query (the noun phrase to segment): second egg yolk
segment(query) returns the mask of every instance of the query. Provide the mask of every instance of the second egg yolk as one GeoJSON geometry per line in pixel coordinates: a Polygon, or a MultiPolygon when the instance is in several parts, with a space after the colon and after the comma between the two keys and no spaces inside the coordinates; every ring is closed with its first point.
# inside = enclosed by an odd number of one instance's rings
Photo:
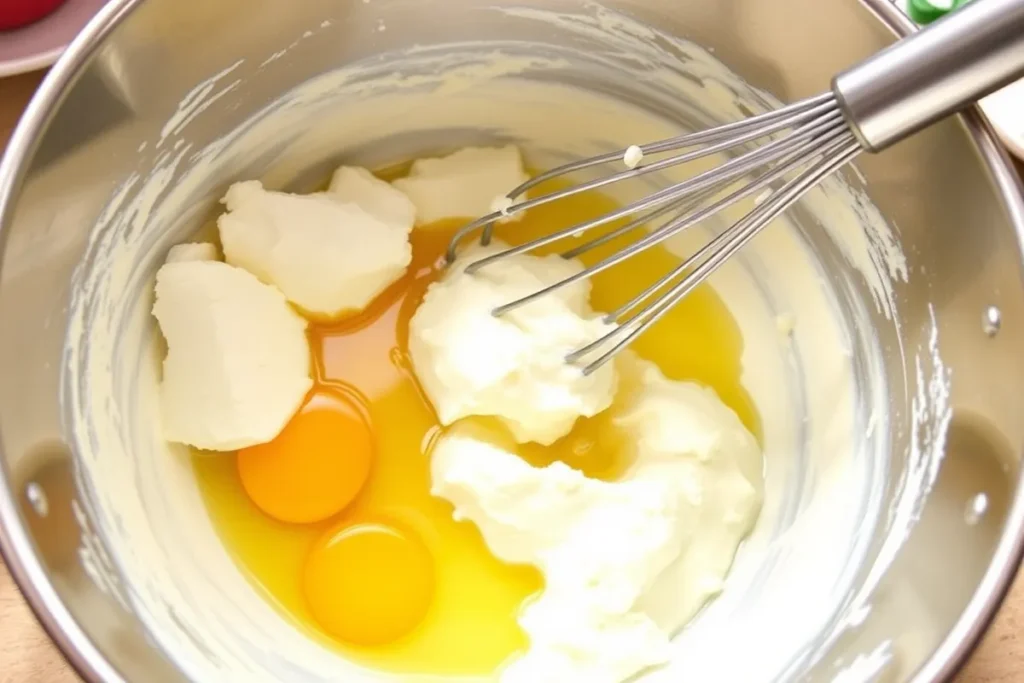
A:
{"type": "Polygon", "coordinates": [[[362,523],[329,530],[314,546],[307,558],[303,578],[303,589],[310,611],[324,630],[340,640],[359,645],[370,646],[390,643],[412,631],[424,618],[433,600],[435,580],[433,561],[427,549],[417,537],[389,525],[378,523],[362,523]]]}
{"type": "Polygon", "coordinates": [[[267,514],[283,522],[296,523],[318,522],[334,515],[350,503],[364,486],[369,474],[373,453],[372,433],[367,421],[356,407],[342,396],[329,392],[314,393],[277,437],[269,442],[238,451],[237,466],[244,489],[255,504],[267,514]]]}

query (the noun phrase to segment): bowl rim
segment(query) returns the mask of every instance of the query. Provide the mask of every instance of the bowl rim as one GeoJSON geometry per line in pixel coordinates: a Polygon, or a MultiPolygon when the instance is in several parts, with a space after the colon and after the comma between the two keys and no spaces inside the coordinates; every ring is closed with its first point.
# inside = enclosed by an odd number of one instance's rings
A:
{"type": "MultiPolygon", "coordinates": [[[[35,617],[66,660],[85,681],[101,683],[125,680],[63,604],[27,531],[13,495],[0,495],[0,554],[35,617]]],[[[4,249],[11,210],[22,185],[28,164],[50,119],[62,100],[66,91],[108,35],[145,0],[110,0],[73,40],[43,80],[15,128],[0,163],[0,250],[4,249]]],[[[982,580],[958,620],[919,670],[912,675],[912,683],[929,683],[949,680],[962,668],[993,620],[1008,591],[1024,555],[1024,467],[1018,475],[1018,487],[1003,530],[982,580]]],[[[997,135],[976,105],[958,115],[975,145],[1006,210],[1017,237],[1019,255],[1024,259],[1024,184],[1014,168],[1008,152],[997,142],[997,135]]],[[[918,30],[915,24],[889,0],[859,0],[876,18],[899,38],[918,30]]],[[[10,491],[10,476],[0,444],[0,490],[10,491]]]]}

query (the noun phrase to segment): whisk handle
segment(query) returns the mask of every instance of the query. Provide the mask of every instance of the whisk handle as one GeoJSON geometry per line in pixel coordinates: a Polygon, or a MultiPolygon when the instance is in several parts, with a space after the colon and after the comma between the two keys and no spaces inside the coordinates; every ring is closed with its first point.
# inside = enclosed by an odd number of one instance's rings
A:
{"type": "Polygon", "coordinates": [[[849,125],[866,150],[878,151],[967,106],[988,94],[1024,76],[1024,0],[975,0],[835,77],[831,85],[849,125]]]}

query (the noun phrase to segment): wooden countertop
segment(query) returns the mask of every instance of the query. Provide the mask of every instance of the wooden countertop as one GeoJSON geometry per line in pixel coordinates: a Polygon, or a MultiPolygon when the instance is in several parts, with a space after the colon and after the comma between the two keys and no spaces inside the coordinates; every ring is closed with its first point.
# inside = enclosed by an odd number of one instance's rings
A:
{"type": "MultiPolygon", "coordinates": [[[[0,562],[0,683],[71,683],[78,680],[35,620],[6,570],[0,562]]],[[[958,683],[1021,683],[1024,679],[1024,572],[1019,577],[988,634],[958,679],[958,683]]],[[[0,145],[5,144],[21,112],[42,77],[39,73],[0,79],[0,145]]]]}

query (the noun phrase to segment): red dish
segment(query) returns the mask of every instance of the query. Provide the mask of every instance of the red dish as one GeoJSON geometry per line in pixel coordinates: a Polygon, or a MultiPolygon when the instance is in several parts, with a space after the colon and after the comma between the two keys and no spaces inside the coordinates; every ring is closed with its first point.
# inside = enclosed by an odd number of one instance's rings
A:
{"type": "Polygon", "coordinates": [[[0,0],[0,31],[16,29],[39,20],[55,11],[66,0],[0,0]]]}

